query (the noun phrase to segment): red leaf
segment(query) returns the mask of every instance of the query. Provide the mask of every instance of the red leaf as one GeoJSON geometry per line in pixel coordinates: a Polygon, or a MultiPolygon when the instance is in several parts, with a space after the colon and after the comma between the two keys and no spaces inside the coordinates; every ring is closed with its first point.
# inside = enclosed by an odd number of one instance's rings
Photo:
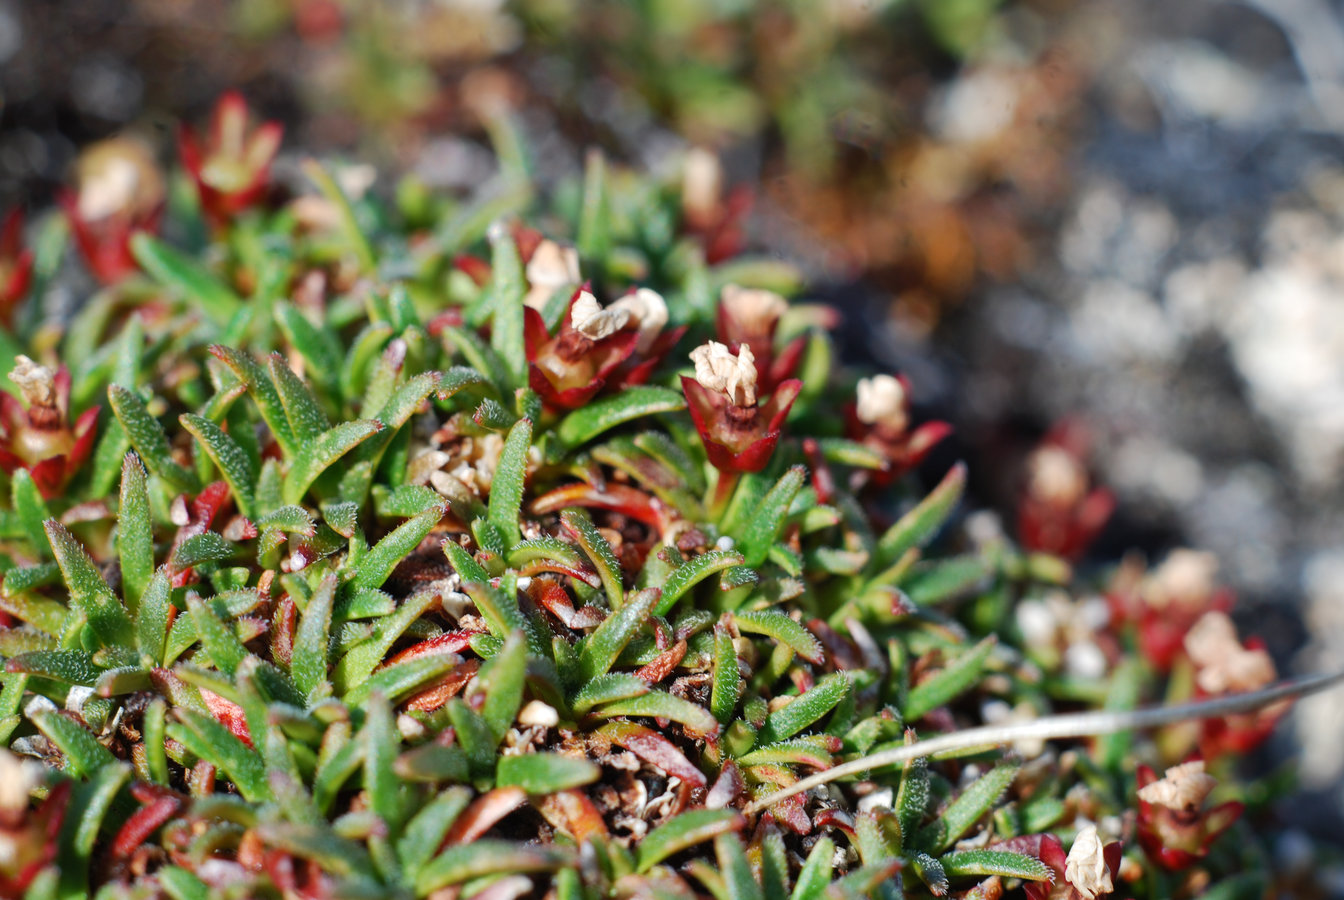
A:
{"type": "Polygon", "coordinates": [[[524,804],[527,798],[526,792],[519,786],[493,789],[478,797],[455,821],[441,844],[440,849],[451,845],[468,844],[482,836],[507,815],[524,804]]]}
{"type": "Polygon", "coordinates": [[[674,775],[693,787],[702,788],[707,785],[707,778],[675,745],[648,727],[630,722],[610,722],[598,731],[601,735],[635,754],[670,775],[674,775]]]}
{"type": "Polygon", "coordinates": [[[176,814],[182,808],[182,801],[179,797],[169,794],[161,794],[133,814],[126,821],[116,835],[109,849],[109,854],[113,860],[123,860],[131,855],[156,830],[176,814]]]}

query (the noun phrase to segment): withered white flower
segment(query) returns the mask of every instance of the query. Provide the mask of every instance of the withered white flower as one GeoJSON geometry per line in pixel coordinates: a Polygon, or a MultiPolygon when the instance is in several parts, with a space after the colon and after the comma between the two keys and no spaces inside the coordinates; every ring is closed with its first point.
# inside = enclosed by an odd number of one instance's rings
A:
{"type": "Polygon", "coordinates": [[[908,417],[905,410],[906,393],[901,381],[892,375],[881,374],[873,377],[860,379],[857,386],[857,415],[860,421],[870,424],[884,424],[896,431],[902,431],[908,426],[908,417]]]}
{"type": "Polygon", "coordinates": [[[712,217],[718,205],[722,192],[723,172],[718,156],[711,151],[701,147],[695,147],[688,152],[683,170],[682,197],[683,209],[694,219],[703,221],[712,217]]]}
{"type": "Polygon", "coordinates": [[[628,294],[618,299],[607,308],[613,312],[622,311],[628,313],[630,319],[636,323],[638,330],[638,335],[636,348],[639,353],[647,352],[668,322],[668,311],[665,301],[659,293],[650,289],[641,287],[632,294],[628,294]]]}
{"type": "Polygon", "coordinates": [[[788,309],[787,301],[780,295],[772,291],[756,288],[746,288],[733,284],[728,284],[722,289],[721,300],[730,316],[749,334],[766,334],[788,309]]]}
{"type": "Polygon", "coordinates": [[[1172,551],[1162,563],[1144,580],[1141,591],[1145,604],[1158,610],[1173,605],[1197,607],[1203,606],[1215,589],[1217,572],[1219,567],[1217,557],[1212,553],[1181,548],[1172,551]]]}
{"type": "Polygon", "coordinates": [[[574,330],[595,341],[603,339],[619,331],[627,325],[631,317],[630,310],[613,307],[604,309],[592,293],[582,290],[571,307],[570,316],[571,325],[574,330]]]}
{"type": "Polygon", "coordinates": [[[751,349],[744,344],[739,347],[738,355],[734,355],[725,344],[711,341],[691,351],[690,356],[695,365],[695,380],[708,390],[721,392],[727,395],[736,406],[742,407],[753,406],[756,402],[757,374],[751,349]]]}
{"type": "Polygon", "coordinates": [[[536,247],[525,269],[525,275],[530,287],[524,301],[527,306],[541,309],[556,290],[564,286],[578,284],[581,280],[578,251],[572,247],[563,247],[550,239],[544,239],[536,247]]]}
{"type": "Polygon", "coordinates": [[[1272,659],[1264,649],[1247,649],[1238,639],[1234,623],[1226,614],[1218,611],[1206,612],[1191,628],[1184,638],[1184,648],[1197,667],[1196,682],[1208,694],[1256,690],[1272,682],[1277,674],[1272,659]]]}
{"type": "Polygon", "coordinates": [[[165,190],[163,180],[152,153],[139,139],[116,137],[94,144],[83,152],[76,163],[78,187],[76,205],[79,217],[89,222],[96,222],[115,215],[138,215],[150,212],[162,202],[165,190]]]}
{"type": "Polygon", "coordinates": [[[21,353],[15,359],[15,367],[9,374],[10,380],[17,386],[30,407],[51,407],[56,405],[56,393],[54,381],[55,373],[49,368],[38,363],[21,353]]]}
{"type": "Polygon", "coordinates": [[[1060,447],[1046,446],[1035,451],[1028,460],[1030,493],[1037,498],[1064,506],[1071,505],[1081,500],[1087,489],[1087,473],[1082,464],[1070,453],[1060,447]]]}
{"type": "Polygon", "coordinates": [[[1065,876],[1068,882],[1084,900],[1093,900],[1097,897],[1112,892],[1114,888],[1110,872],[1103,857],[1104,844],[1099,836],[1095,825],[1088,825],[1079,832],[1066,858],[1065,876]]]}
{"type": "Polygon", "coordinates": [[[1140,789],[1137,794],[1141,800],[1178,811],[1198,809],[1217,783],[1215,778],[1205,772],[1205,763],[1201,760],[1195,760],[1167,769],[1163,778],[1140,789]]]}
{"type": "Polygon", "coordinates": [[[43,782],[44,770],[41,764],[33,760],[19,757],[6,749],[0,748],[0,819],[7,814],[20,813],[27,809],[31,792],[43,782]]]}

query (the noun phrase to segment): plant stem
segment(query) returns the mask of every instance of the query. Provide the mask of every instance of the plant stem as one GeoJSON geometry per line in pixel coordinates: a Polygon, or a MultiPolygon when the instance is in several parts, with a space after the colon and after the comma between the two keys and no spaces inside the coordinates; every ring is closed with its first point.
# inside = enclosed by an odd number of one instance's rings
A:
{"type": "Polygon", "coordinates": [[[1025,739],[1044,740],[1093,736],[1158,727],[1186,720],[1212,718],[1250,712],[1281,701],[1295,699],[1329,689],[1344,681],[1343,670],[1287,681],[1263,690],[1197,702],[1127,711],[1099,711],[1051,716],[1017,724],[983,726],[950,733],[901,747],[892,748],[853,760],[815,774],[749,804],[742,810],[748,815],[757,814],[784,799],[832,781],[925,756],[978,746],[1003,744],[1025,739]]]}

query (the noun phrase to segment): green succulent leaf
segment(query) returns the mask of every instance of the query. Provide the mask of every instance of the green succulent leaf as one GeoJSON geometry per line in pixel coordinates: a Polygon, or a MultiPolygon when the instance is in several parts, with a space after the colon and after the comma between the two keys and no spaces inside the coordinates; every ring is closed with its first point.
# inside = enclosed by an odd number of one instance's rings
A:
{"type": "Polygon", "coordinates": [[[374,435],[382,428],[381,423],[369,421],[352,421],[336,425],[299,449],[284,480],[282,496],[284,504],[298,504],[302,502],[313,482],[339,459],[356,446],[374,435]]]}
{"type": "Polygon", "coordinates": [[[930,852],[940,852],[953,844],[968,832],[998,801],[1014,780],[1020,768],[1017,764],[1005,763],[997,766],[975,781],[944,809],[937,819],[916,834],[911,842],[915,847],[930,852]]]}
{"type": "Polygon", "coordinates": [[[292,458],[299,449],[299,444],[292,430],[281,399],[274,383],[266,371],[248,352],[221,345],[214,345],[209,349],[245,386],[247,391],[286,458],[292,458]]]}
{"type": "Polygon", "coordinates": [[[423,614],[439,598],[432,592],[423,592],[407,598],[395,612],[379,620],[370,639],[353,647],[339,662],[332,672],[332,681],[338,694],[343,694],[367,678],[379,664],[387,652],[413,622],[423,614]]]}
{"type": "Polygon", "coordinates": [[[247,649],[239,639],[234,629],[210,605],[193,594],[188,594],[187,605],[198,636],[215,667],[227,675],[234,675],[239,665],[248,655],[247,649]]]}
{"type": "Polygon", "coordinates": [[[307,370],[317,383],[330,387],[334,384],[342,370],[343,357],[338,336],[329,328],[315,325],[292,304],[283,301],[276,304],[274,313],[276,321],[288,341],[305,361],[307,370]]]}
{"type": "Polygon", "coordinates": [[[488,507],[488,518],[504,539],[506,547],[514,547],[522,540],[519,523],[519,517],[527,474],[528,457],[532,436],[532,421],[523,417],[512,426],[505,441],[491,484],[488,507]]]}
{"type": "MultiPolygon", "coordinates": [[[[896,797],[895,809],[902,833],[907,836],[914,835],[918,827],[926,816],[930,795],[930,780],[927,757],[919,757],[905,763],[896,797]]],[[[913,739],[912,733],[906,740],[913,739]]]]}
{"type": "Polygon", "coordinates": [[[454,823],[467,807],[471,799],[471,790],[460,786],[451,786],[437,793],[410,819],[397,845],[397,855],[403,871],[413,880],[431,859],[454,823]]]}
{"type": "Polygon", "coordinates": [[[121,570],[124,601],[131,614],[135,615],[142,595],[154,570],[153,526],[146,480],[146,473],[138,458],[128,453],[123,466],[118,517],[117,547],[121,570]]]}
{"type": "Polygon", "coordinates": [[[967,471],[964,464],[958,463],[947,474],[935,489],[884,533],[878,542],[876,557],[879,565],[884,567],[893,564],[908,550],[925,546],[930,542],[954,510],[964,493],[967,471]]]}
{"type": "Polygon", "coordinates": [[[194,308],[199,309],[218,325],[227,324],[242,308],[243,300],[194,260],[145,231],[137,231],[130,238],[130,249],[140,267],[159,283],[175,291],[194,308]]]}
{"type": "Polygon", "coordinates": [[[461,659],[454,654],[443,652],[419,655],[383,666],[366,680],[356,685],[341,698],[347,706],[358,707],[375,692],[382,693],[390,702],[398,702],[414,692],[428,686],[456,668],[461,659]]]}
{"type": "Polygon", "coordinates": [[[146,655],[154,664],[163,664],[169,625],[171,584],[169,576],[164,569],[159,569],[152,575],[141,596],[140,605],[136,619],[137,645],[141,653],[146,655]]]}
{"type": "Polygon", "coordinates": [[[265,802],[272,798],[266,777],[265,765],[260,756],[214,718],[188,707],[176,706],[173,711],[177,721],[168,723],[168,735],[181,743],[194,755],[213,764],[232,781],[244,798],[253,803],[265,802]]]}
{"type": "Polygon", "coordinates": [[[802,466],[794,466],[775,484],[762,500],[750,519],[738,542],[738,549],[743,553],[745,566],[756,568],[765,562],[769,550],[779,535],[788,514],[789,508],[805,481],[807,470],[802,466]]]}
{"type": "Polygon", "coordinates": [[[184,413],[179,419],[184,429],[197,440],[228,483],[240,512],[251,519],[255,514],[253,502],[257,473],[253,460],[233,438],[216,424],[203,417],[184,413]]]}
{"type": "Polygon", "coordinates": [[[367,849],[357,843],[340,837],[329,828],[321,825],[287,822],[267,822],[257,826],[257,834],[263,842],[300,858],[315,861],[323,870],[339,877],[357,879],[367,882],[366,888],[373,889],[377,884],[375,871],[367,849]]]}
{"type": "Polygon", "coordinates": [[[370,274],[376,270],[377,263],[373,248],[360,226],[349,200],[337,182],[322,164],[312,158],[303,160],[302,166],[304,173],[320,191],[336,214],[337,228],[343,242],[358,264],[361,273],[370,274]]]}
{"type": "Polygon", "coordinates": [[[85,549],[75,539],[65,527],[55,520],[48,520],[43,526],[74,605],[83,613],[102,647],[132,646],[134,639],[134,627],[131,617],[105,581],[85,549]]]}
{"type": "Polygon", "coordinates": [[[989,656],[998,641],[994,635],[990,635],[960,655],[947,666],[909,690],[903,710],[905,721],[914,722],[940,706],[944,705],[977,684],[980,679],[989,656]]]}
{"type": "Polygon", "coordinates": [[[837,706],[851,689],[851,683],[847,674],[843,672],[835,672],[821,679],[809,690],[768,715],[758,742],[763,745],[787,739],[802,731],[819,720],[837,706]]]}
{"type": "Polygon", "coordinates": [[[732,720],[742,689],[742,680],[737,653],[731,635],[727,629],[719,625],[714,630],[713,675],[710,704],[710,710],[721,726],[727,727],[732,720]]]}
{"type": "Polygon", "coordinates": [[[637,872],[646,872],[666,859],[684,850],[727,833],[741,830],[747,825],[746,820],[736,810],[722,809],[701,809],[684,812],[648,833],[638,846],[637,855],[637,872]]]}
{"type": "Polygon", "coordinates": [[[526,381],[527,362],[523,332],[523,300],[527,288],[515,238],[501,222],[489,228],[488,237],[492,253],[491,280],[488,287],[491,311],[491,345],[505,365],[515,385],[523,385],[526,381]]]}
{"type": "Polygon", "coordinates": [[[29,717],[38,730],[61,751],[65,770],[75,777],[90,778],[105,767],[118,764],[110,751],[100,743],[91,732],[72,718],[66,716],[54,709],[37,709],[29,712],[29,717]]]}
{"type": "Polygon", "coordinates": [[[194,494],[201,485],[195,474],[178,463],[173,458],[166,434],[162,426],[150,413],[144,401],[134,392],[115,384],[108,387],[109,402],[115,415],[140,458],[149,469],[178,490],[194,494]]]}
{"type": "Polygon", "coordinates": [[[585,163],[583,197],[578,229],[577,248],[582,259],[593,262],[603,259],[607,253],[611,242],[610,227],[610,206],[608,197],[605,158],[599,150],[593,149],[586,154],[585,163]]]}
{"type": "Polygon", "coordinates": [[[1019,878],[1031,881],[1050,881],[1054,875],[1049,867],[1034,857],[1012,852],[981,849],[951,852],[940,857],[939,861],[947,877],[982,876],[997,875],[1003,877],[1019,878]]]}
{"type": "Polygon", "coordinates": [[[518,786],[531,795],[545,795],[592,783],[601,777],[601,769],[594,763],[586,759],[554,753],[539,752],[501,757],[496,770],[496,786],[501,787],[518,786]]]}
{"type": "Polygon", "coordinates": [[[373,590],[382,587],[398,564],[407,558],[441,520],[446,511],[444,505],[433,505],[406,521],[384,537],[372,548],[366,552],[352,568],[354,573],[352,583],[356,588],[373,590]]]}
{"type": "Polygon", "coordinates": [[[718,722],[703,706],[660,691],[652,691],[647,694],[606,704],[596,710],[596,715],[606,718],[624,716],[641,716],[667,719],[681,723],[691,732],[700,735],[713,736],[719,732],[718,722]]]}
{"type": "Polygon", "coordinates": [[[638,386],[628,388],[617,394],[592,403],[567,415],[556,427],[554,435],[566,447],[578,447],[614,427],[642,417],[663,413],[680,411],[685,408],[685,398],[680,392],[657,386],[638,386]]]}
{"type": "Polygon", "coordinates": [[[181,543],[173,557],[173,566],[180,572],[206,563],[217,562],[231,558],[239,552],[239,547],[216,532],[208,531],[200,534],[193,535],[181,543]]]}
{"type": "Polygon", "coordinates": [[[23,468],[17,468],[12,475],[11,492],[14,510],[17,514],[25,536],[39,554],[45,555],[48,548],[43,522],[52,516],[45,501],[28,471],[23,468]]]}
{"type": "Polygon", "coordinates": [[[817,841],[804,863],[794,883],[793,891],[789,896],[791,900],[820,900],[826,888],[832,881],[833,863],[835,852],[834,842],[828,837],[822,836],[817,841]]]}
{"type": "Polygon", "coordinates": [[[594,707],[606,703],[642,696],[651,690],[647,682],[633,675],[608,672],[609,673],[584,680],[579,688],[573,695],[571,702],[571,708],[576,715],[582,715],[594,707]]]}
{"type": "Polygon", "coordinates": [[[733,620],[738,630],[745,633],[762,634],[793,650],[804,659],[815,664],[822,664],[824,656],[820,642],[800,624],[784,613],[777,611],[733,612],[733,620]]]}
{"type": "Polygon", "coordinates": [[[496,744],[502,740],[514,723],[522,703],[527,667],[527,646],[521,630],[510,633],[502,648],[481,666],[477,681],[484,687],[485,697],[480,709],[480,713],[491,733],[496,744]]]}
{"type": "Polygon", "coordinates": [[[333,573],[328,573],[319,584],[303,612],[295,634],[291,657],[290,672],[299,691],[306,696],[312,696],[315,689],[327,680],[330,642],[330,632],[337,585],[337,576],[333,573]]]}
{"type": "Polygon", "coordinates": [[[578,678],[585,681],[607,673],[631,640],[648,619],[660,596],[658,589],[649,589],[633,593],[626,604],[606,618],[598,628],[584,640],[578,656],[578,678]]]}
{"type": "Polygon", "coordinates": [[[731,550],[712,550],[698,555],[674,569],[667,577],[662,589],[662,596],[655,612],[661,616],[666,613],[697,584],[716,572],[720,572],[744,565],[745,557],[739,552],[731,550]]]}
{"type": "Polygon", "coordinates": [[[381,692],[374,692],[364,704],[365,722],[361,734],[364,745],[364,785],[369,804],[369,809],[391,829],[396,832],[401,818],[401,799],[398,779],[392,766],[399,750],[401,736],[396,727],[389,701],[381,692]]]}
{"type": "Polygon", "coordinates": [[[553,871],[574,863],[573,853],[566,848],[523,845],[515,842],[484,838],[467,845],[451,846],[440,853],[421,869],[415,880],[415,892],[423,897],[444,887],[499,873],[532,873],[553,871]]]}
{"type": "Polygon", "coordinates": [[[579,509],[567,509],[561,513],[561,522],[566,531],[576,540],[597,571],[612,609],[619,609],[624,601],[624,592],[621,567],[609,544],[599,531],[586,511],[579,509]]]}
{"type": "Polygon", "coordinates": [[[54,649],[32,651],[11,657],[5,664],[5,672],[39,676],[70,685],[93,686],[104,670],[95,664],[92,653],[79,649],[54,649]]]}
{"type": "Polygon", "coordinates": [[[310,388],[294,373],[283,356],[277,353],[270,356],[267,363],[268,371],[289,422],[291,431],[299,443],[306,446],[330,428],[330,422],[321,409],[317,399],[310,388]]]}

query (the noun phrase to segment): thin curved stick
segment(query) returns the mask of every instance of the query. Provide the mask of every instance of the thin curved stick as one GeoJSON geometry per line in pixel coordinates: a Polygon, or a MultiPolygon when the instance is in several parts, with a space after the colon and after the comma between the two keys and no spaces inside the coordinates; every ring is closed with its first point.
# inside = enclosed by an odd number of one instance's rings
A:
{"type": "Polygon", "coordinates": [[[1208,718],[1251,712],[1282,700],[1295,699],[1329,689],[1344,681],[1344,671],[1286,681],[1262,690],[1184,704],[1125,711],[1098,711],[1051,716],[1014,724],[980,726],[881,751],[819,772],[748,804],[743,811],[749,815],[757,814],[784,799],[838,779],[858,775],[870,770],[948,751],[1034,739],[1043,740],[1095,736],[1157,727],[1187,720],[1208,718]]]}

